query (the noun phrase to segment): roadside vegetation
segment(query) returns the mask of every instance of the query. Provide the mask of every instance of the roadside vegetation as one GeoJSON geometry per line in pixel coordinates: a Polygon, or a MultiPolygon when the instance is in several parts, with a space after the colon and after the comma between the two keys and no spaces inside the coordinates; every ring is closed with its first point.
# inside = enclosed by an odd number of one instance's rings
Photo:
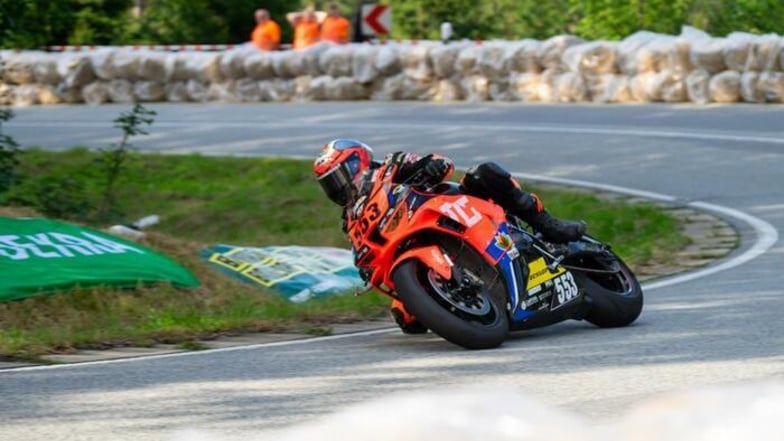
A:
{"type": "MultiPolygon", "coordinates": [[[[57,217],[99,228],[155,213],[162,219],[140,242],[167,254],[194,272],[204,285],[197,289],[181,290],[166,286],[125,290],[100,288],[59,294],[0,304],[0,355],[28,358],[55,351],[123,345],[145,345],[162,342],[183,344],[221,334],[254,331],[292,330],[328,332],[329,324],[385,316],[388,299],[374,292],[360,297],[349,295],[295,305],[274,294],[223,276],[198,259],[198,251],[203,247],[220,243],[248,246],[307,245],[349,246],[340,229],[338,208],[326,199],[312,177],[311,162],[281,159],[186,156],[128,153],[124,171],[114,182],[115,219],[95,218],[104,199],[105,176],[96,165],[104,153],[78,149],[61,152],[24,150],[17,171],[21,181],[6,194],[0,216],[29,215],[53,210],[57,217]],[[64,188],[58,188],[58,202],[36,206],[35,199],[24,196],[36,193],[41,181],[62,182],[66,176],[70,180],[64,188]]],[[[566,192],[526,186],[540,193],[551,211],[562,217],[587,220],[591,234],[615,244],[615,248],[633,267],[663,258],[669,251],[682,248],[685,239],[677,233],[677,220],[649,205],[604,201],[591,194],[566,192]]]]}
{"type": "MultiPolygon", "coordinates": [[[[2,124],[13,117],[12,111],[0,111],[0,170],[4,179],[0,183],[0,216],[42,216],[102,229],[156,213],[162,221],[139,241],[175,259],[195,274],[203,285],[192,290],[163,285],[125,289],[102,287],[74,290],[0,304],[0,357],[34,359],[44,354],[83,348],[179,343],[183,348],[199,349],[201,340],[224,334],[265,331],[294,331],[322,335],[329,333],[329,324],[384,317],[390,300],[374,291],[359,297],[346,295],[294,304],[279,295],[222,275],[199,259],[199,250],[217,244],[258,247],[288,245],[349,247],[340,227],[340,209],[326,198],[313,177],[310,161],[269,158],[210,157],[191,155],[140,154],[132,149],[131,138],[145,134],[156,114],[138,104],[113,121],[121,133],[119,142],[105,149],[93,150],[78,148],[58,152],[20,148],[12,136],[4,133],[2,124]]],[[[652,206],[603,199],[589,193],[526,186],[527,190],[539,192],[552,212],[561,217],[587,220],[590,234],[616,245],[615,249],[632,267],[653,266],[687,244],[676,219],[652,206]]]]}
{"type": "MultiPolygon", "coordinates": [[[[497,0],[487,1],[459,0],[388,0],[383,2],[393,10],[392,38],[409,39],[439,39],[440,24],[445,21],[452,22],[456,39],[544,39],[560,34],[573,34],[588,39],[620,39],[640,29],[677,35],[684,23],[718,36],[737,31],[760,33],[784,33],[784,2],[777,0],[632,0],[497,0]]],[[[253,11],[260,6],[269,9],[272,18],[282,26],[282,42],[291,42],[292,29],[285,20],[285,14],[311,4],[322,10],[326,1],[296,0],[149,0],[140,2],[133,0],[69,0],[51,1],[29,0],[0,0],[0,48],[36,48],[47,45],[81,45],[246,43],[254,26],[253,11]]],[[[342,11],[353,22],[361,0],[339,0],[342,11]]]]}

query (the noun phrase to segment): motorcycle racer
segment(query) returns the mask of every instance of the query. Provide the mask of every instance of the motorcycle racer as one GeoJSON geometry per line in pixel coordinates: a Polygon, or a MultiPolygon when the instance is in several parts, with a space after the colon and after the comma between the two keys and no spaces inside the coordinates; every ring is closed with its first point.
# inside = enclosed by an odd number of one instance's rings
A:
{"type": "MultiPolygon", "coordinates": [[[[339,138],[326,143],[314,163],[314,171],[323,190],[331,200],[342,207],[343,230],[347,233],[347,221],[357,211],[361,211],[362,201],[378,179],[387,178],[397,184],[405,183],[424,188],[434,186],[448,179],[454,170],[453,162],[448,158],[433,154],[422,157],[415,153],[399,151],[386,156],[383,161],[374,161],[372,148],[359,140],[339,138]]],[[[509,213],[517,216],[541,234],[546,240],[557,243],[564,243],[579,239],[585,232],[586,226],[584,222],[565,221],[552,217],[536,194],[523,191],[517,181],[513,179],[510,173],[494,162],[485,162],[469,169],[460,181],[459,192],[493,201],[509,213]]],[[[428,331],[405,308],[400,301],[394,300],[391,306],[391,314],[404,333],[423,333],[428,331]]],[[[367,277],[360,267],[360,276],[367,277]]]]}

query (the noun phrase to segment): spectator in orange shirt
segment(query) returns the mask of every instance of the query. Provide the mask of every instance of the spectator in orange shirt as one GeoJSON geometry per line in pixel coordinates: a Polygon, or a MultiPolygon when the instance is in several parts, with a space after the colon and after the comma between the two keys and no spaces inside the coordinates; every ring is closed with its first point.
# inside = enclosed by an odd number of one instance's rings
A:
{"type": "Polygon", "coordinates": [[[327,15],[321,25],[321,40],[324,41],[340,44],[348,43],[350,35],[350,30],[351,26],[349,21],[341,15],[338,4],[334,2],[330,2],[327,6],[327,15]]]}
{"type": "Polygon", "coordinates": [[[287,20],[291,23],[294,28],[294,32],[293,49],[299,49],[307,47],[319,41],[320,34],[319,23],[316,13],[312,7],[308,7],[303,12],[293,12],[286,15],[287,20]]]}
{"type": "Polygon", "coordinates": [[[262,50],[277,50],[279,45],[281,32],[278,24],[270,19],[269,12],[264,9],[259,9],[255,11],[255,17],[257,24],[252,33],[251,39],[256,47],[262,50]]]}

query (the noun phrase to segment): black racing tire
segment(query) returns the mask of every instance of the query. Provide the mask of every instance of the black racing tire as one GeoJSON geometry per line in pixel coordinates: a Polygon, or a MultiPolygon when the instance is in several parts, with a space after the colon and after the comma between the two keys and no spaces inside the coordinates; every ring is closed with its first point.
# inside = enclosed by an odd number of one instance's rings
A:
{"type": "Polygon", "coordinates": [[[423,324],[432,331],[446,340],[467,349],[488,349],[500,346],[504,341],[509,331],[509,320],[503,304],[496,298],[488,293],[485,297],[490,306],[489,319],[487,323],[465,319],[451,312],[434,298],[429,284],[423,275],[427,270],[418,260],[407,260],[399,265],[393,272],[392,277],[399,297],[408,310],[423,324]]]}
{"type": "Polygon", "coordinates": [[[622,327],[627,326],[634,322],[641,313],[643,305],[643,294],[642,289],[636,277],[629,267],[619,258],[615,256],[620,270],[613,274],[593,274],[574,271],[580,280],[577,282],[585,289],[590,307],[584,319],[598,327],[607,328],[622,327]]]}

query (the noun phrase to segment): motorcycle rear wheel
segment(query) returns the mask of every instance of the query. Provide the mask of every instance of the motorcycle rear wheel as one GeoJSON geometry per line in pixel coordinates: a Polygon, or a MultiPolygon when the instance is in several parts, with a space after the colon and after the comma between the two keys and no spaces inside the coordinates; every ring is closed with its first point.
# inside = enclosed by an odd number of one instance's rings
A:
{"type": "Polygon", "coordinates": [[[610,274],[582,273],[578,271],[580,280],[578,283],[585,288],[590,303],[590,307],[584,319],[598,327],[607,328],[628,326],[638,318],[642,310],[643,304],[643,294],[642,289],[636,277],[628,266],[618,257],[614,255],[619,267],[619,271],[610,274]]]}
{"type": "Polygon", "coordinates": [[[486,349],[498,347],[504,342],[509,330],[509,320],[503,304],[494,296],[487,292],[478,293],[482,300],[490,309],[481,316],[472,316],[454,308],[451,312],[448,305],[438,301],[444,293],[439,294],[439,287],[433,286],[433,277],[428,275],[429,269],[416,260],[409,260],[399,265],[392,274],[399,297],[409,311],[416,316],[419,321],[435,333],[450,342],[468,349],[486,349]]]}

